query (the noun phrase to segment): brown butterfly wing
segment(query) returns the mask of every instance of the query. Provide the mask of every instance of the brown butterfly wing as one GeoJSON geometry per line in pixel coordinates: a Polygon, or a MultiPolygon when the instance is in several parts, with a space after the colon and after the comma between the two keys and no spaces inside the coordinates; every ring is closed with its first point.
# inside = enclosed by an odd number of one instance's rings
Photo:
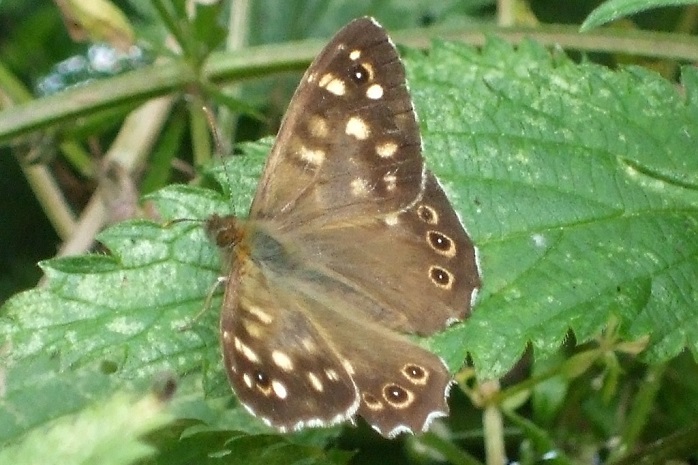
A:
{"type": "Polygon", "coordinates": [[[231,384],[239,400],[252,414],[261,418],[265,423],[282,431],[292,431],[308,426],[328,426],[352,418],[358,407],[358,391],[351,376],[339,355],[329,341],[306,316],[313,302],[297,294],[291,294],[283,287],[270,282],[250,259],[237,259],[226,289],[220,320],[221,341],[224,363],[231,384]]]}
{"type": "Polygon", "coordinates": [[[382,434],[390,437],[404,431],[423,431],[434,418],[447,414],[446,398],[450,377],[443,361],[397,332],[429,333],[467,315],[479,281],[475,250],[437,182],[424,168],[419,130],[397,52],[384,30],[372,20],[364,17],[349,24],[336,35],[309,68],[293,98],[265,168],[247,223],[233,222],[230,228],[208,228],[221,246],[234,248],[233,270],[227,286],[220,326],[224,357],[231,383],[242,403],[268,423],[284,431],[308,425],[327,425],[358,413],[382,434]]]}
{"type": "Polygon", "coordinates": [[[446,400],[451,377],[444,363],[440,358],[401,335],[387,329],[377,322],[366,320],[357,315],[355,306],[341,286],[328,280],[325,275],[315,278],[308,272],[309,279],[292,280],[296,294],[304,296],[304,300],[315,302],[314,306],[309,307],[313,324],[332,341],[332,345],[340,356],[356,384],[360,398],[359,414],[375,429],[384,436],[391,437],[403,432],[421,432],[426,430],[435,418],[447,415],[448,407],[446,400]]]}
{"type": "Polygon", "coordinates": [[[316,267],[322,275],[330,276],[344,287],[344,300],[353,302],[352,313],[357,317],[380,323],[386,327],[408,333],[431,334],[468,315],[480,285],[478,262],[475,248],[435,177],[428,173],[424,194],[416,204],[402,212],[376,218],[369,222],[326,230],[302,227],[295,230],[287,240],[298,245],[301,255],[313,258],[312,266],[316,267]]]}
{"type": "Polygon", "coordinates": [[[404,70],[396,50],[384,30],[370,18],[362,18],[352,22],[339,31],[308,69],[292,99],[265,167],[249,216],[258,219],[272,219],[281,228],[291,228],[311,223],[317,227],[327,223],[338,223],[400,210],[414,202],[421,194],[424,172],[419,131],[406,84],[404,70]],[[358,194],[369,191],[373,194],[370,199],[358,194]]]}

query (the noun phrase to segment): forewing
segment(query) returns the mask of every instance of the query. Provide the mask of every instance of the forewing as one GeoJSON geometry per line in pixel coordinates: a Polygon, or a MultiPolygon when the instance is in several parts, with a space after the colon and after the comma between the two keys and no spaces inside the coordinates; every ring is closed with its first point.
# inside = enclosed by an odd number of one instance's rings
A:
{"type": "Polygon", "coordinates": [[[362,18],[354,21],[338,32],[307,70],[288,108],[266,166],[249,216],[258,219],[272,218],[282,226],[293,227],[299,224],[339,224],[359,216],[369,216],[401,210],[413,203],[420,196],[423,180],[423,164],[419,131],[405,79],[405,71],[394,46],[384,30],[371,18],[362,18]]]}

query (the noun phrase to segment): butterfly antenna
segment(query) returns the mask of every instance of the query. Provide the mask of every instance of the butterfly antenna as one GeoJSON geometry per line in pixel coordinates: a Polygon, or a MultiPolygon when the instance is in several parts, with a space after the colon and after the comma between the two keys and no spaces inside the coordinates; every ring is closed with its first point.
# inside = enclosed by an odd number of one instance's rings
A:
{"type": "Polygon", "coordinates": [[[171,227],[178,223],[189,222],[202,223],[206,221],[206,220],[201,219],[187,218],[179,218],[175,219],[172,219],[165,222],[161,224],[161,227],[166,229],[171,227]]]}
{"type": "Polygon", "coordinates": [[[202,109],[209,125],[210,130],[215,144],[215,154],[217,158],[223,158],[223,146],[218,129],[216,124],[216,120],[215,116],[212,111],[207,105],[203,105],[202,109]]]}
{"type": "MultiPolygon", "coordinates": [[[[227,164],[222,161],[226,153],[231,153],[231,150],[224,148],[224,143],[220,136],[220,132],[218,130],[217,119],[210,107],[203,104],[202,109],[207,120],[215,146],[214,158],[221,161],[223,171],[224,171],[228,184],[231,184],[231,177],[226,165],[227,164]]],[[[225,192],[227,187],[222,186],[225,192]]]]}

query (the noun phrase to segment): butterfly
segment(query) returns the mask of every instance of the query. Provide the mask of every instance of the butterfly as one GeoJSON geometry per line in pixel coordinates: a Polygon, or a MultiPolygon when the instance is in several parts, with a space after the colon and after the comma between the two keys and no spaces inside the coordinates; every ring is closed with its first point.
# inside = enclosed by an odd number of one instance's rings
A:
{"type": "Polygon", "coordinates": [[[477,251],[434,175],[424,165],[420,132],[399,54],[384,29],[373,19],[365,17],[350,22],[331,39],[308,69],[293,96],[266,164],[247,218],[213,215],[207,220],[206,230],[223,252],[227,273],[220,323],[220,335],[225,369],[236,396],[248,411],[281,432],[336,424],[362,416],[379,434],[390,438],[404,432],[424,432],[435,418],[447,415],[451,375],[441,358],[418,345],[409,335],[430,335],[467,316],[481,284],[477,251]]]}

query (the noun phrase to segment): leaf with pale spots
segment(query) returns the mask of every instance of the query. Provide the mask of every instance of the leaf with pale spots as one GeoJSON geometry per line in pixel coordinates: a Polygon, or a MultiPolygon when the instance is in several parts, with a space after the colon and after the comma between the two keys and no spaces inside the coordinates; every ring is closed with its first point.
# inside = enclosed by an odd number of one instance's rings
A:
{"type": "MultiPolygon", "coordinates": [[[[203,367],[213,367],[205,372],[208,389],[229,399],[229,390],[220,367],[217,337],[219,298],[212,299],[212,308],[193,324],[220,272],[218,253],[207,240],[200,221],[185,221],[168,226],[143,220],[115,224],[98,237],[109,253],[49,260],[41,263],[47,278],[47,286],[16,295],[3,306],[0,322],[1,391],[7,394],[0,397],[0,442],[19,435],[26,429],[79,409],[96,396],[102,396],[115,389],[149,385],[153,378],[164,372],[184,374],[201,373],[203,367]],[[23,403],[23,392],[48,401],[23,403]],[[49,368],[44,360],[49,355],[52,360],[49,368]],[[190,323],[191,329],[181,330],[190,323]]],[[[159,213],[168,218],[203,219],[212,211],[229,212],[234,207],[227,197],[208,190],[177,185],[154,194],[159,213]]],[[[264,157],[268,144],[252,144],[244,160],[250,168],[245,174],[237,163],[234,177],[228,172],[227,179],[242,185],[259,176],[259,164],[264,157]]],[[[240,206],[251,201],[243,195],[237,195],[240,206]]]]}
{"type": "Polygon", "coordinates": [[[500,377],[514,364],[530,341],[538,358],[554,354],[571,329],[581,344],[597,335],[613,319],[619,323],[618,338],[635,341],[649,335],[649,342],[642,356],[648,363],[665,361],[687,348],[698,355],[698,295],[693,284],[698,282],[698,157],[694,157],[698,133],[698,73],[691,67],[682,68],[683,93],[654,73],[637,68],[615,71],[591,64],[576,65],[567,60],[555,61],[533,43],[524,43],[516,52],[506,43],[492,40],[482,52],[449,43],[436,44],[427,60],[415,54],[407,59],[415,104],[420,117],[427,159],[440,177],[481,252],[484,285],[470,320],[433,338],[431,345],[456,369],[470,352],[479,378],[500,377]]]}
{"type": "Polygon", "coordinates": [[[64,416],[49,425],[37,428],[17,442],[0,450],[0,463],[18,465],[31,465],[43,463],[121,465],[141,462],[156,455],[157,450],[146,442],[145,437],[174,420],[165,411],[166,404],[153,393],[140,398],[122,393],[118,393],[103,401],[95,403],[79,413],[64,416]]]}

